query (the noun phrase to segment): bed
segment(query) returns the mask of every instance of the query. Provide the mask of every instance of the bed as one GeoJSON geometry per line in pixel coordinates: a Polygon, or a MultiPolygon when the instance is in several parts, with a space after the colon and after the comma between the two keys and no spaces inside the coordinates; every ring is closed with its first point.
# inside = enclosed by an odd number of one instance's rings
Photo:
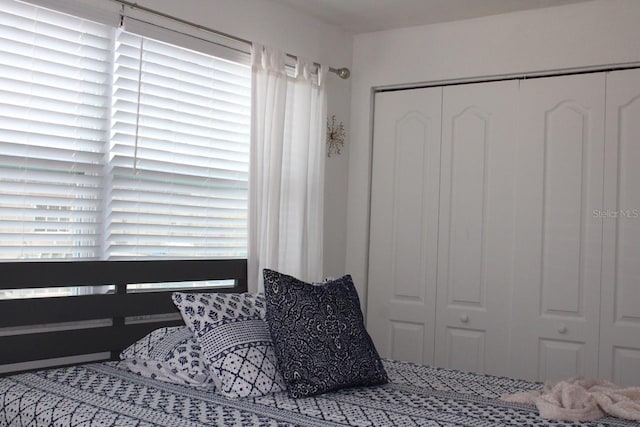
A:
{"type": "Polygon", "coordinates": [[[127,283],[174,282],[187,280],[232,279],[234,284],[224,288],[215,288],[216,292],[241,292],[246,290],[246,263],[242,260],[221,261],[124,262],[110,263],[30,263],[29,268],[15,264],[0,264],[0,275],[5,279],[0,289],[61,285],[92,286],[114,284],[116,289],[110,294],[71,297],[0,301],[0,365],[24,367],[20,362],[99,353],[106,360],[6,374],[0,379],[0,426],[190,426],[233,425],[264,426],[329,426],[340,425],[363,426],[569,426],[638,426],[634,422],[608,417],[592,423],[553,422],[539,418],[535,406],[503,402],[498,398],[505,394],[539,388],[539,384],[513,379],[481,375],[388,360],[383,363],[391,382],[379,386],[351,388],[294,400],[285,392],[233,399],[219,395],[207,387],[196,388],[147,378],[132,372],[117,357],[126,346],[158,327],[182,325],[182,320],[162,318],[176,312],[168,292],[128,292],[127,283]],[[36,325],[62,322],[67,325],[79,322],[89,325],[80,329],[76,326],[42,331],[36,325]],[[104,326],[95,326],[89,321],[106,321],[104,326]],[[139,316],[147,316],[143,323],[139,316]]]}

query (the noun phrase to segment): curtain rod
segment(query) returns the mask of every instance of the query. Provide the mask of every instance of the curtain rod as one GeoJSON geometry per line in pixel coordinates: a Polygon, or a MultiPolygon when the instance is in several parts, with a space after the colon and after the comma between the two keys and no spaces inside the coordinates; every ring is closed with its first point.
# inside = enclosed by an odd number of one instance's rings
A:
{"type": "MultiPolygon", "coordinates": [[[[254,43],[253,42],[227,33],[222,32],[206,26],[188,21],[181,18],[170,15],[138,4],[134,2],[130,2],[126,0],[112,0],[130,8],[137,9],[183,24],[202,30],[221,36],[225,38],[246,44],[250,46],[254,43]]],[[[350,76],[350,70],[346,67],[335,69],[337,68],[329,67],[329,71],[336,74],[342,79],[348,79],[350,76]]],[[[295,60],[297,60],[297,56],[292,54],[287,53],[286,56],[295,60]]],[[[314,62],[315,66],[319,67],[320,63],[314,62]]]]}

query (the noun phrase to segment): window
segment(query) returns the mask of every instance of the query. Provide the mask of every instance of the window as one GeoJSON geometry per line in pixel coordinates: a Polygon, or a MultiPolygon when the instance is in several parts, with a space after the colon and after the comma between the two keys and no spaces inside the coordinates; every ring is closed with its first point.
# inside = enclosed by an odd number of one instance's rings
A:
{"type": "Polygon", "coordinates": [[[109,121],[110,50],[112,43],[112,31],[107,27],[16,2],[1,2],[0,7],[1,47],[0,72],[0,260],[21,260],[57,258],[94,259],[100,257],[101,235],[100,215],[104,205],[102,182],[103,165],[109,121]]]}
{"type": "Polygon", "coordinates": [[[247,230],[251,74],[248,66],[129,33],[125,31],[23,3],[3,1],[0,5],[0,158],[0,261],[49,259],[86,260],[208,258],[246,258],[247,230]]]}
{"type": "Polygon", "coordinates": [[[246,257],[247,237],[248,171],[250,114],[250,72],[247,67],[209,56],[119,31],[116,40],[113,86],[113,119],[110,144],[111,190],[108,247],[108,259],[123,259],[135,257],[205,257],[209,258],[246,257]]]}

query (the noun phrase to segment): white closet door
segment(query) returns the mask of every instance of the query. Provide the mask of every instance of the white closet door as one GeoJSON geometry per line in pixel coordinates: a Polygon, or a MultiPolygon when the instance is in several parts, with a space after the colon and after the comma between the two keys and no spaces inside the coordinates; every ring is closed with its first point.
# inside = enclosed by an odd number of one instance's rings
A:
{"type": "Polygon", "coordinates": [[[518,87],[517,80],[445,87],[443,95],[443,121],[437,291],[436,365],[455,369],[500,375],[508,374],[508,330],[512,268],[514,197],[513,191],[518,87]]]}
{"type": "Polygon", "coordinates": [[[442,88],[429,88],[380,93],[375,97],[375,120],[373,153],[367,327],[382,357],[427,364],[433,364],[433,351],[435,312],[435,295],[439,176],[441,108],[442,88]]]}
{"type": "Polygon", "coordinates": [[[602,220],[593,215],[594,210],[602,209],[603,188],[604,116],[605,76],[601,73],[525,80],[521,82],[516,195],[517,201],[514,291],[512,330],[512,372],[514,376],[537,380],[555,380],[579,374],[590,377],[597,377],[598,355],[602,234],[602,220]]]}
{"type": "Polygon", "coordinates": [[[595,213],[603,218],[604,228],[602,290],[601,295],[600,376],[622,385],[640,385],[640,70],[628,70],[609,73],[607,77],[606,136],[605,159],[605,210],[595,213]]]}

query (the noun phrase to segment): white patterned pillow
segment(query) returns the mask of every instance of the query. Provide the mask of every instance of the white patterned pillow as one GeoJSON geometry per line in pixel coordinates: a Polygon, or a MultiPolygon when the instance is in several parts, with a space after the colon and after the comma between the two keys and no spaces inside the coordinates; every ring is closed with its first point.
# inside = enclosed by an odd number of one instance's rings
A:
{"type": "Polygon", "coordinates": [[[175,292],[172,299],[180,311],[186,324],[190,327],[202,347],[208,364],[220,383],[218,392],[228,397],[258,396],[285,390],[284,381],[277,367],[277,362],[267,324],[264,320],[266,307],[263,295],[218,293],[185,293],[175,292]]]}
{"type": "Polygon", "coordinates": [[[215,387],[215,379],[209,373],[209,369],[204,364],[205,359],[201,347],[197,342],[190,329],[185,326],[161,328],[153,331],[124,350],[120,355],[120,359],[124,361],[131,371],[146,377],[177,384],[200,387],[215,387]]]}

